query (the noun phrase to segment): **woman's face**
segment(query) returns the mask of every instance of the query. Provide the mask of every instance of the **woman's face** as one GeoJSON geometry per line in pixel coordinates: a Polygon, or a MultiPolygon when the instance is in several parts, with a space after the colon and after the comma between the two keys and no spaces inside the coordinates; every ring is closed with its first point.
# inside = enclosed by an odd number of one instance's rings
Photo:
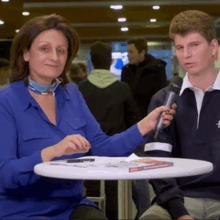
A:
{"type": "Polygon", "coordinates": [[[25,61],[29,63],[29,74],[32,79],[38,83],[46,85],[51,84],[52,80],[60,76],[64,69],[66,62],[68,54],[68,43],[66,38],[62,32],[54,29],[44,31],[37,36],[32,43],[30,49],[24,51],[23,56],[25,61]]]}

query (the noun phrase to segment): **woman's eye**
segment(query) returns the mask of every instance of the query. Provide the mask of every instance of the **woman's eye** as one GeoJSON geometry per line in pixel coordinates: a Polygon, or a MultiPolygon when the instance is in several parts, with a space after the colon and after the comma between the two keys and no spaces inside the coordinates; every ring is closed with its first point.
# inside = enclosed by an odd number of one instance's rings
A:
{"type": "Polygon", "coordinates": [[[46,47],[42,47],[41,50],[44,51],[48,51],[48,48],[46,47]]]}
{"type": "Polygon", "coordinates": [[[60,50],[59,48],[58,53],[62,54],[65,54],[66,51],[61,49],[60,50]]]}

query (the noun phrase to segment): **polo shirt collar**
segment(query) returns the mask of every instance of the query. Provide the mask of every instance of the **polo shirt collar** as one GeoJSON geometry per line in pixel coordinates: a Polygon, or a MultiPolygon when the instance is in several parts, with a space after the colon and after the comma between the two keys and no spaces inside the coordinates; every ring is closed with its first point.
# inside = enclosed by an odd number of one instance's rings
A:
{"type": "MultiPolygon", "coordinates": [[[[188,73],[186,73],[186,75],[183,80],[183,83],[181,88],[180,93],[179,95],[181,96],[183,94],[184,90],[188,88],[194,91],[196,88],[197,90],[197,88],[193,86],[190,82],[188,77],[188,73]]],[[[220,90],[220,69],[217,75],[216,79],[213,85],[209,87],[208,87],[206,91],[220,90]]]]}

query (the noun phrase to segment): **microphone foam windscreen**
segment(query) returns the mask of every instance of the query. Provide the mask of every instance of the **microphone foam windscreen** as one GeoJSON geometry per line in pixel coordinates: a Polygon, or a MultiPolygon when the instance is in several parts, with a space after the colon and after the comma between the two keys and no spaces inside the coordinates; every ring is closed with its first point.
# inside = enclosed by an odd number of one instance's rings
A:
{"type": "Polygon", "coordinates": [[[179,94],[183,81],[183,79],[181,77],[177,76],[175,76],[172,80],[170,84],[169,85],[169,89],[167,90],[175,92],[177,94],[179,94]]]}
{"type": "Polygon", "coordinates": [[[174,84],[175,87],[175,85],[181,88],[183,81],[183,79],[181,77],[177,76],[175,76],[172,80],[170,84],[174,84]]]}

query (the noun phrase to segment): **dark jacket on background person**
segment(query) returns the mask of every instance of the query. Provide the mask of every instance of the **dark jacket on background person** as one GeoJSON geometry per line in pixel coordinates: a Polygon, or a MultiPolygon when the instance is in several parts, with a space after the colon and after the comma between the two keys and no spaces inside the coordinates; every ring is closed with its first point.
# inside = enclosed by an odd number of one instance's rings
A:
{"type": "Polygon", "coordinates": [[[146,116],[148,112],[148,107],[151,99],[154,94],[161,89],[167,85],[166,70],[165,71],[166,63],[166,62],[156,58],[149,54],[146,54],[145,60],[137,65],[129,64],[125,65],[122,70],[121,81],[125,82],[129,84],[133,92],[134,97],[137,103],[141,113],[142,118],[146,116]],[[135,75],[140,73],[140,77],[139,77],[137,82],[135,84],[136,78],[135,80],[135,75]]]}
{"type": "MultiPolygon", "coordinates": [[[[133,97],[130,87],[126,83],[118,81],[116,75],[112,73],[108,70],[102,69],[94,69],[90,74],[87,79],[79,84],[79,88],[89,108],[93,115],[99,123],[103,131],[108,135],[112,135],[123,132],[129,127],[133,125],[138,122],[140,118],[140,114],[136,103],[133,97]]],[[[105,183],[106,209],[106,215],[108,219],[114,220],[118,219],[118,201],[117,197],[118,191],[118,180],[106,180],[105,183]]],[[[86,197],[100,197],[100,181],[94,180],[90,180],[88,181],[84,181],[84,185],[86,188],[86,197]]]]}
{"type": "Polygon", "coordinates": [[[80,77],[75,77],[73,81],[72,79],[72,82],[78,85],[79,83],[83,81],[84,80],[80,77]]]}
{"type": "Polygon", "coordinates": [[[107,135],[112,135],[121,132],[125,130],[136,123],[140,120],[140,114],[136,103],[133,97],[131,90],[127,84],[123,82],[118,81],[117,77],[114,74],[107,70],[101,69],[96,69],[91,72],[88,78],[79,84],[79,88],[90,110],[99,123],[102,129],[107,135]]]}

